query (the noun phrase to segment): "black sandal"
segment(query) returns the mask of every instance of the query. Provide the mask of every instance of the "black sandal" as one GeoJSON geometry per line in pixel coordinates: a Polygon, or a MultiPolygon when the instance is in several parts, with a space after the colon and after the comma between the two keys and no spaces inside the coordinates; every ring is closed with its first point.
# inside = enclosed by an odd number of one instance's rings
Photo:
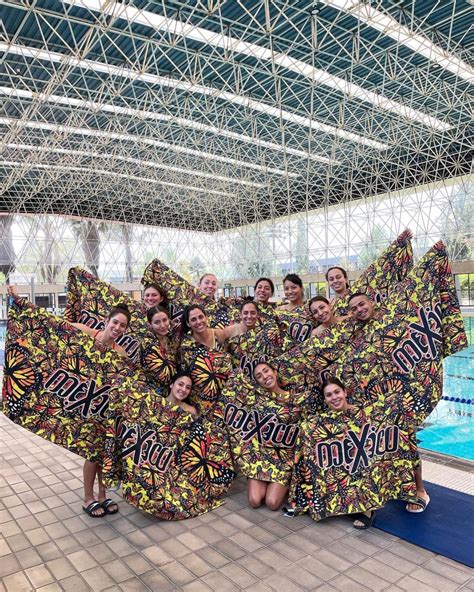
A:
{"type": "Polygon", "coordinates": [[[97,501],[92,501],[87,507],[83,506],[83,511],[87,513],[89,517],[96,518],[101,518],[105,516],[106,512],[101,503],[97,501]],[[98,514],[93,512],[100,509],[104,512],[102,513],[98,514]]]}
{"type": "Polygon", "coordinates": [[[370,516],[365,515],[367,514],[361,513],[357,513],[353,516],[354,522],[357,520],[363,523],[363,526],[360,526],[353,524],[354,529],[363,530],[370,528],[372,526],[375,515],[375,511],[373,510],[372,509],[370,516]]]}
{"type": "Polygon", "coordinates": [[[117,503],[112,500],[113,499],[107,498],[100,504],[103,509],[104,509],[105,513],[111,515],[117,513],[119,510],[117,503]],[[116,508],[114,509],[110,509],[111,504],[116,506],[116,508]]]}
{"type": "Polygon", "coordinates": [[[282,509],[283,515],[287,517],[294,517],[297,515],[297,511],[296,508],[295,508],[284,506],[282,509]]]}

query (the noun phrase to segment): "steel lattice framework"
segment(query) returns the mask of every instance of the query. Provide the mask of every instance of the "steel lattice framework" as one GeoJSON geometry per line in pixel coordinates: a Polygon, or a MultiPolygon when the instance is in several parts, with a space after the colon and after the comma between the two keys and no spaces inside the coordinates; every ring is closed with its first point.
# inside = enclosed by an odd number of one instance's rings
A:
{"type": "MultiPolygon", "coordinates": [[[[473,82],[473,12],[471,0],[380,0],[369,2],[358,0],[285,1],[255,0],[160,1],[154,0],[0,0],[2,19],[0,43],[0,165],[1,187],[0,213],[55,214],[214,233],[217,241],[224,241],[221,233],[244,227],[260,232],[262,223],[301,212],[347,206],[360,198],[388,194],[469,174],[472,166],[472,118],[469,106],[473,82]]],[[[352,242],[363,241],[368,229],[362,223],[352,242]]],[[[295,237],[302,229],[288,224],[295,237]]]]}

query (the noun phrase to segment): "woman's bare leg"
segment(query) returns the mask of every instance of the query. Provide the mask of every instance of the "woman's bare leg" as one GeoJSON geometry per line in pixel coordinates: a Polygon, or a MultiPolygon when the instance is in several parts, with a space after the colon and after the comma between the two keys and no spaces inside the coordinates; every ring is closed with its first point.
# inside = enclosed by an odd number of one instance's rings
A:
{"type": "Polygon", "coordinates": [[[266,492],[265,499],[265,503],[268,508],[275,511],[279,509],[283,504],[287,494],[289,488],[277,483],[269,483],[266,492]]]}
{"type": "Polygon", "coordinates": [[[254,508],[260,507],[264,502],[266,494],[268,483],[254,479],[247,479],[248,493],[248,497],[249,505],[254,508]]]}
{"type": "MultiPolygon", "coordinates": [[[[94,463],[88,460],[85,460],[83,468],[84,496],[84,507],[87,508],[91,503],[95,501],[94,492],[94,485],[95,479],[97,472],[97,463],[94,463]]],[[[91,512],[92,514],[99,517],[104,515],[104,510],[101,508],[97,508],[91,512]]]]}

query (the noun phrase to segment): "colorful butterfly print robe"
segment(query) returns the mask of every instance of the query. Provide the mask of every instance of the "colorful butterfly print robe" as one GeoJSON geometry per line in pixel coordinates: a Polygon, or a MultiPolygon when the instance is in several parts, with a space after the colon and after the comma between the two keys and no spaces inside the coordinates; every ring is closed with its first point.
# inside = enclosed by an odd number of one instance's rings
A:
{"type": "Polygon", "coordinates": [[[149,329],[146,316],[146,308],[143,303],[136,301],[127,294],[125,294],[110,284],[99,279],[83,269],[76,267],[69,270],[66,287],[67,297],[67,302],[64,319],[72,323],[81,323],[98,330],[103,329],[109,312],[117,305],[126,305],[131,315],[131,320],[126,332],[121,338],[116,343],[124,348],[132,362],[139,363],[139,345],[141,340],[147,336],[149,329]]]}
{"type": "Polygon", "coordinates": [[[299,431],[299,424],[307,397],[306,393],[278,395],[264,390],[249,380],[241,372],[234,375],[227,383],[220,400],[214,410],[214,416],[218,424],[226,427],[230,441],[236,470],[247,478],[277,483],[288,487],[294,460],[294,447],[299,431]]]}
{"type": "Polygon", "coordinates": [[[150,379],[150,381],[156,383],[157,391],[161,396],[166,396],[168,388],[177,369],[177,363],[178,343],[176,339],[169,338],[166,348],[161,347],[159,339],[151,334],[140,341],[140,365],[150,379]]]}
{"type": "Polygon", "coordinates": [[[264,362],[269,362],[278,356],[292,343],[285,330],[274,320],[270,318],[259,320],[255,328],[244,333],[230,338],[226,340],[227,351],[231,354],[233,367],[234,369],[241,370],[247,378],[252,379],[255,366],[259,363],[264,362]]]}
{"type": "Polygon", "coordinates": [[[351,346],[329,370],[341,378],[350,392],[353,401],[360,404],[375,399],[381,392],[396,391],[403,396],[406,412],[411,414],[413,423],[421,424],[434,408],[442,395],[443,378],[442,373],[442,359],[467,347],[467,341],[452,274],[444,245],[438,242],[418,263],[400,285],[400,289],[390,294],[376,318],[360,325],[351,346]]]}
{"type": "Polygon", "coordinates": [[[7,334],[3,388],[3,407],[5,414],[14,422],[34,433],[93,462],[102,462],[105,454],[105,435],[109,418],[109,396],[112,385],[118,376],[137,375],[132,365],[115,351],[100,344],[87,334],[41,308],[35,306],[20,298],[14,298],[8,312],[7,334]]]}
{"type": "MultiPolygon", "coordinates": [[[[114,425],[109,424],[106,449],[113,465],[116,458],[120,459],[119,473],[124,499],[141,510],[165,520],[178,520],[199,515],[220,506],[235,476],[229,444],[225,431],[204,418],[193,416],[177,406],[172,406],[143,383],[136,383],[133,378],[127,378],[112,391],[110,408],[115,421],[114,425]]],[[[104,476],[107,481],[109,476],[105,468],[104,476]]]]}
{"type": "Polygon", "coordinates": [[[411,242],[411,235],[410,231],[405,231],[386,248],[379,256],[359,277],[350,287],[349,294],[342,298],[336,300],[332,305],[335,316],[342,316],[348,314],[348,304],[350,295],[359,292],[367,294],[370,298],[379,303],[384,301],[392,290],[396,288],[397,284],[404,279],[413,266],[413,252],[411,242]]]}
{"type": "Polygon", "coordinates": [[[278,308],[274,310],[274,317],[280,325],[285,327],[287,335],[290,341],[288,347],[294,346],[304,342],[311,337],[311,332],[315,326],[314,321],[310,313],[308,306],[305,303],[304,305],[296,308],[291,311],[283,310],[278,308]]]}
{"type": "Polygon", "coordinates": [[[143,285],[154,283],[161,287],[166,293],[169,303],[169,307],[173,321],[180,320],[185,306],[192,304],[197,304],[202,306],[209,317],[210,326],[222,328],[238,318],[238,314],[235,309],[230,308],[213,300],[207,296],[158,259],[154,259],[146,268],[141,281],[143,285]]]}
{"type": "Polygon", "coordinates": [[[315,521],[332,516],[362,512],[382,507],[389,500],[396,499],[413,500],[417,497],[413,469],[415,454],[412,437],[413,427],[405,414],[399,412],[399,403],[392,408],[385,397],[380,397],[377,401],[363,408],[356,408],[339,412],[328,410],[322,414],[310,417],[301,422],[299,436],[295,449],[294,464],[288,502],[300,513],[308,512],[315,521]]]}
{"type": "Polygon", "coordinates": [[[183,339],[180,345],[178,356],[178,364],[180,369],[191,373],[193,381],[193,388],[188,402],[195,406],[200,415],[210,410],[219,398],[223,387],[232,370],[232,358],[224,349],[223,345],[216,343],[216,349],[210,349],[195,341],[192,337],[188,336],[183,339]]]}

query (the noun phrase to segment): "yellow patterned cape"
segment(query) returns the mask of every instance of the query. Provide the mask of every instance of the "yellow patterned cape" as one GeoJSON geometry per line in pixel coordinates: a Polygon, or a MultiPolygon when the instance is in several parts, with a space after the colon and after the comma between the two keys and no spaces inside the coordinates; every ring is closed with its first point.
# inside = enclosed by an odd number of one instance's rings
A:
{"type": "Polygon", "coordinates": [[[280,355],[284,351],[288,348],[291,341],[284,327],[274,319],[268,317],[260,318],[256,327],[240,335],[232,337],[226,340],[227,350],[232,355],[232,364],[235,369],[241,370],[247,378],[252,379],[255,366],[259,363],[264,362],[269,362],[280,355]]]}
{"type": "Polygon", "coordinates": [[[355,323],[351,341],[347,343],[338,360],[325,371],[339,377],[347,387],[349,398],[360,410],[354,413],[340,414],[328,411],[316,415],[301,426],[299,449],[292,485],[292,500],[300,510],[308,509],[315,520],[336,514],[351,513],[379,507],[389,499],[406,496],[414,489],[407,472],[416,462],[415,427],[421,423],[433,409],[442,396],[442,358],[466,347],[467,342],[452,275],[444,245],[438,242],[419,262],[379,309],[377,318],[365,324],[355,323]],[[389,456],[373,452],[378,444],[385,441],[389,432],[393,433],[398,429],[399,445],[389,456]],[[370,459],[353,472],[353,460],[364,451],[370,459]],[[366,445],[361,446],[362,435],[366,445]]]}
{"type": "Polygon", "coordinates": [[[350,287],[349,293],[346,297],[336,300],[332,307],[335,315],[340,316],[348,313],[348,302],[350,295],[359,292],[365,293],[376,302],[383,302],[400,281],[404,279],[413,266],[413,251],[411,243],[411,232],[406,230],[382,252],[379,256],[359,277],[350,287]]]}
{"type": "Polygon", "coordinates": [[[25,428],[93,462],[103,462],[106,426],[109,415],[110,390],[118,375],[136,374],[129,363],[116,352],[99,344],[91,337],[41,308],[35,306],[20,298],[15,298],[9,308],[8,317],[3,388],[3,398],[4,412],[11,420],[25,428]]]}
{"type": "Polygon", "coordinates": [[[113,467],[113,458],[120,458],[120,475],[124,499],[142,510],[166,520],[183,519],[201,514],[219,506],[223,503],[222,499],[235,477],[229,444],[226,432],[204,417],[196,418],[178,407],[170,405],[142,382],[137,383],[135,377],[128,377],[112,392],[110,410],[116,422],[108,428],[106,449],[113,467]]]}
{"type": "Polygon", "coordinates": [[[172,320],[180,319],[185,306],[192,304],[199,304],[205,309],[210,319],[210,327],[223,327],[228,325],[239,317],[237,311],[215,301],[210,298],[197,288],[193,286],[178,274],[158,259],[154,259],[146,268],[141,281],[145,285],[150,283],[154,283],[161,287],[166,293],[169,303],[172,320]]]}
{"type": "Polygon", "coordinates": [[[227,382],[220,399],[214,410],[214,416],[218,424],[226,427],[230,441],[235,465],[238,471],[248,478],[277,483],[288,486],[294,460],[294,446],[299,433],[299,422],[307,397],[306,393],[287,393],[280,395],[263,390],[239,371],[227,382]]]}
{"type": "Polygon", "coordinates": [[[199,413],[203,414],[209,411],[219,398],[223,387],[232,370],[232,360],[230,354],[225,351],[222,345],[216,343],[216,348],[210,349],[194,340],[191,336],[185,336],[181,342],[178,355],[179,368],[190,373],[193,380],[193,388],[188,402],[194,405],[199,413]]]}
{"type": "Polygon", "coordinates": [[[108,485],[122,480],[124,496],[129,502],[148,512],[165,519],[179,519],[200,514],[217,506],[233,480],[231,453],[225,433],[205,419],[197,419],[176,407],[171,407],[148,385],[147,376],[114,351],[101,345],[88,335],[42,309],[16,297],[9,309],[3,390],[3,408],[6,415],[17,424],[56,444],[103,466],[104,478],[108,485]]]}
{"type": "Polygon", "coordinates": [[[442,396],[442,359],[467,347],[467,339],[445,246],[438,242],[418,263],[394,292],[390,294],[376,318],[358,327],[351,346],[329,371],[343,377],[354,401],[362,403],[377,398],[380,392],[397,392],[403,395],[405,407],[412,415],[413,421],[419,424],[427,417],[442,396]]]}
{"type": "Polygon", "coordinates": [[[76,267],[70,269],[66,286],[67,296],[67,303],[64,318],[70,322],[81,323],[98,330],[103,329],[107,317],[111,309],[120,304],[127,306],[131,314],[131,321],[126,333],[116,342],[126,350],[130,359],[135,362],[139,361],[139,343],[148,333],[148,326],[145,306],[119,290],[110,284],[97,278],[85,270],[76,267]]]}
{"type": "Polygon", "coordinates": [[[405,415],[392,409],[384,396],[363,408],[356,408],[343,412],[328,411],[302,422],[300,435],[296,448],[295,461],[288,502],[299,512],[308,512],[315,521],[334,515],[355,513],[379,508],[392,499],[416,499],[416,493],[413,469],[415,454],[411,437],[412,429],[405,415]]]}

